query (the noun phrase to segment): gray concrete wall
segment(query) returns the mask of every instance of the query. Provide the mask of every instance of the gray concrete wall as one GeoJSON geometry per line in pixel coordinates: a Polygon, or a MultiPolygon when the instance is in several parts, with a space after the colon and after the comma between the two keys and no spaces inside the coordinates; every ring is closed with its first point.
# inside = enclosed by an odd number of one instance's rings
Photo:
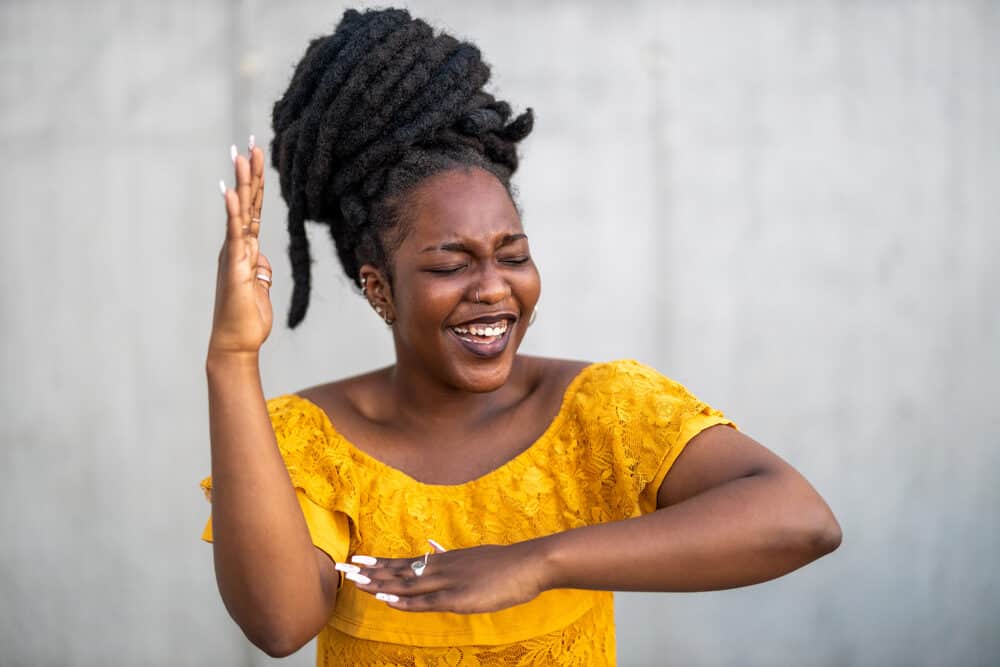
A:
{"type": "MultiPolygon", "coordinates": [[[[619,595],[618,653],[622,665],[996,665],[1000,660],[998,435],[1000,188],[1000,6],[994,2],[476,2],[412,2],[414,12],[478,42],[494,66],[496,88],[517,106],[538,111],[518,184],[544,286],[542,312],[524,347],[529,352],[592,359],[636,357],[683,382],[804,472],[836,510],[845,531],[838,553],[776,582],[741,590],[697,595],[619,595]]],[[[224,224],[216,182],[231,175],[226,149],[252,131],[269,141],[269,113],[310,37],[331,28],[343,3],[6,1],[0,7],[0,242],[3,382],[0,460],[0,663],[7,665],[261,665],[271,662],[242,638],[216,593],[209,547],[196,539],[208,510],[196,484],[209,467],[202,359],[210,323],[215,259],[224,224]]],[[[263,375],[272,395],[389,362],[391,351],[385,329],[347,287],[321,234],[316,234],[315,294],[309,319],[299,332],[276,329],[264,352],[263,375]]],[[[290,289],[280,202],[273,171],[262,240],[275,265],[275,309],[284,314],[290,289]]],[[[311,665],[314,651],[306,647],[287,663],[311,665]]]]}

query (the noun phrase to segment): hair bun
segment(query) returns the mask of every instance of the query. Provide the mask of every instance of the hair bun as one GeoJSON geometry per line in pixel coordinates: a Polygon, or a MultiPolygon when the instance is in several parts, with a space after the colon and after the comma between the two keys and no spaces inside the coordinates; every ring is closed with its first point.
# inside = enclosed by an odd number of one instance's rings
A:
{"type": "Polygon", "coordinates": [[[273,105],[271,159],[279,175],[281,193],[287,204],[294,287],[288,323],[293,328],[304,318],[309,302],[311,258],[304,224],[307,219],[329,225],[345,273],[355,282],[362,262],[386,260],[378,235],[395,222],[379,212],[382,204],[419,180],[454,164],[473,164],[493,171],[509,188],[509,178],[518,165],[515,144],[531,132],[532,118],[530,109],[508,124],[510,106],[482,90],[491,73],[476,46],[442,33],[435,35],[432,28],[403,9],[348,10],[344,13],[333,34],[312,40],[297,66],[286,93],[273,105]]]}

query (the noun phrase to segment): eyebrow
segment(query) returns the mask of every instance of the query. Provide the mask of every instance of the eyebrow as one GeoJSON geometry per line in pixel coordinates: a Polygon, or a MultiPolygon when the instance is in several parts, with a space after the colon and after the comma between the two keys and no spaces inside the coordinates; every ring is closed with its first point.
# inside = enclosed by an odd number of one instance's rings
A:
{"type": "MultiPolygon", "coordinates": [[[[469,247],[461,242],[448,242],[435,246],[429,246],[420,251],[423,253],[428,252],[440,251],[451,252],[469,252],[469,247]]],[[[505,235],[496,246],[497,249],[523,239],[527,239],[527,235],[522,233],[505,235]]]]}

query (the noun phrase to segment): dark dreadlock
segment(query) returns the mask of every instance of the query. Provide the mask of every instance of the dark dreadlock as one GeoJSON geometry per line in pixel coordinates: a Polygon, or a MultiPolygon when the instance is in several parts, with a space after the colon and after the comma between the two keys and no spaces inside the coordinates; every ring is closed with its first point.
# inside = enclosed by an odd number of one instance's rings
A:
{"type": "Polygon", "coordinates": [[[531,131],[534,119],[530,109],[510,122],[511,106],[481,90],[491,74],[477,47],[444,34],[435,35],[431,27],[400,9],[358,11],[347,9],[333,34],[312,40],[296,68],[289,87],[273,108],[272,164],[279,173],[281,193],[288,206],[289,253],[295,282],[287,324],[294,329],[307,312],[311,283],[309,246],[305,230],[306,219],[328,225],[345,274],[358,285],[360,267],[367,262],[382,268],[391,282],[389,233],[405,222],[399,213],[401,197],[423,179],[447,169],[475,166],[493,173],[510,192],[510,178],[517,166],[516,144],[531,131]]]}

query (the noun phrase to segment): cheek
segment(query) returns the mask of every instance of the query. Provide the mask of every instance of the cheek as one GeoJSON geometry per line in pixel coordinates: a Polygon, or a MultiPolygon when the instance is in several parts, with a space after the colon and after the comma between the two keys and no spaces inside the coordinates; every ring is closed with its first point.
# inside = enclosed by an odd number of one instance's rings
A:
{"type": "Polygon", "coordinates": [[[534,303],[538,301],[541,291],[541,284],[540,275],[536,267],[532,267],[531,271],[526,273],[523,278],[519,281],[519,290],[523,296],[522,299],[527,303],[534,303]]]}
{"type": "Polygon", "coordinates": [[[429,282],[411,285],[411,289],[401,292],[397,312],[406,322],[410,322],[425,330],[428,325],[440,325],[444,323],[460,299],[461,291],[456,288],[429,282]]]}

